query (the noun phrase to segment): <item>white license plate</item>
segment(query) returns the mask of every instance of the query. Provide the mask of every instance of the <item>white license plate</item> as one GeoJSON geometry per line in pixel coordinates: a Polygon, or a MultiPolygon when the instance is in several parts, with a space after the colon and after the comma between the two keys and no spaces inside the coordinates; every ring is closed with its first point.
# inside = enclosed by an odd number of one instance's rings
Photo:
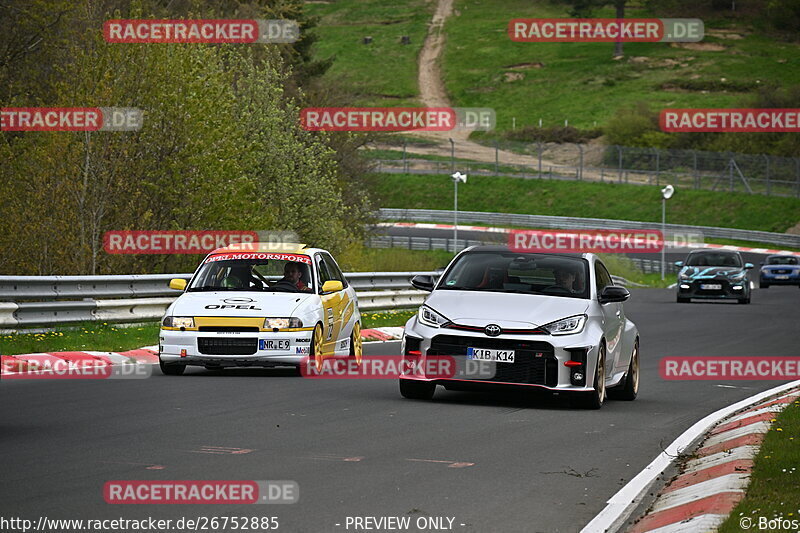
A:
{"type": "Polygon", "coordinates": [[[471,347],[467,349],[467,358],[476,360],[485,361],[509,363],[514,363],[515,359],[515,350],[499,350],[495,349],[473,348],[471,347]]]}
{"type": "Polygon", "coordinates": [[[780,280],[788,280],[789,278],[789,276],[787,275],[777,275],[776,274],[775,279],[780,280]]]}
{"type": "Polygon", "coordinates": [[[701,284],[700,287],[703,290],[720,290],[722,289],[722,285],[720,284],[701,284]]]}
{"type": "Polygon", "coordinates": [[[259,342],[259,350],[288,350],[290,346],[290,340],[260,339],[259,342]]]}

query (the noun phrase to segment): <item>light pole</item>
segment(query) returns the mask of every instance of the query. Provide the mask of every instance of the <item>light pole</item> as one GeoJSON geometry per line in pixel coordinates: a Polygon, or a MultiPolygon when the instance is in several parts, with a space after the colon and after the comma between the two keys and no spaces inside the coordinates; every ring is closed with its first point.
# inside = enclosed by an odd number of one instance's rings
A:
{"type": "Polygon", "coordinates": [[[662,197],[662,240],[661,263],[661,276],[662,282],[665,278],[665,256],[666,242],[665,219],[666,201],[672,197],[675,190],[672,185],[668,185],[661,189],[662,197]]]}
{"type": "Polygon", "coordinates": [[[453,180],[454,184],[454,239],[453,252],[457,254],[457,240],[458,210],[457,202],[458,198],[458,183],[461,182],[466,183],[467,178],[467,174],[462,174],[458,171],[451,175],[451,179],[453,180]]]}

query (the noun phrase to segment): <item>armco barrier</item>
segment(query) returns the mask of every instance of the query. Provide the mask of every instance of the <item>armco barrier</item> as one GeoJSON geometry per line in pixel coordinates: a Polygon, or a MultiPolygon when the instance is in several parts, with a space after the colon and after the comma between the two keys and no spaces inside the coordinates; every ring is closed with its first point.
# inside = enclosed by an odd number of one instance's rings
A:
{"type": "MultiPolygon", "coordinates": [[[[159,288],[153,284],[157,276],[71,276],[63,282],[68,290],[62,288],[62,277],[0,277],[1,296],[6,299],[57,294],[61,295],[72,294],[70,290],[81,286],[85,300],[75,301],[63,301],[59,300],[0,302],[0,331],[33,326],[48,326],[91,321],[126,323],[160,319],[167,308],[177,296],[107,299],[94,299],[89,297],[106,296],[110,290],[125,286],[136,294],[176,294],[175,290],[159,288]],[[95,283],[96,278],[103,278],[103,283],[95,283]]],[[[428,293],[410,288],[410,278],[416,275],[440,276],[440,272],[418,271],[419,272],[359,273],[346,274],[348,280],[357,291],[359,308],[366,311],[420,306],[428,293]]],[[[188,278],[189,274],[158,276],[165,286],[169,280],[177,277],[188,278]]],[[[616,276],[611,276],[618,285],[638,285],[616,276]]]]}
{"type": "MultiPolygon", "coordinates": [[[[620,220],[517,214],[466,211],[458,211],[458,220],[460,224],[486,224],[496,226],[507,226],[529,228],[577,229],[661,229],[661,223],[620,220]]],[[[756,242],[800,249],[800,235],[787,234],[748,230],[702,226],[665,224],[667,232],[701,233],[707,238],[729,239],[756,242]]],[[[398,220],[420,222],[447,222],[453,220],[453,212],[444,210],[382,208],[376,213],[379,220],[398,220]]]]}
{"type": "MultiPolygon", "coordinates": [[[[169,280],[175,278],[189,279],[192,274],[167,274],[163,275],[71,276],[0,276],[0,329],[12,330],[20,327],[47,326],[94,321],[123,323],[160,319],[179,293],[167,287],[169,280]]],[[[356,289],[361,310],[372,310],[419,306],[428,293],[411,289],[410,278],[416,275],[438,276],[439,272],[417,271],[413,272],[362,272],[346,274],[348,282],[356,289]]]]}

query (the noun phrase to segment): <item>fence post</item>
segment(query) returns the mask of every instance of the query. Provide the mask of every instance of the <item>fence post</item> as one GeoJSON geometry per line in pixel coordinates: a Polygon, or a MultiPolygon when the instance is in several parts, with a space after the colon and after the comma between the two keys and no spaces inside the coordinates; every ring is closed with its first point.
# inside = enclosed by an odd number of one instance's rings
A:
{"type": "Polygon", "coordinates": [[[794,158],[796,165],[796,196],[800,198],[800,158],[794,158]]]}
{"type": "Polygon", "coordinates": [[[404,173],[408,173],[407,151],[407,141],[405,138],[403,141],[403,169],[404,173]]]}
{"type": "Polygon", "coordinates": [[[765,161],[766,167],[766,191],[767,197],[771,195],[770,169],[770,160],[768,155],[762,154],[765,161]]]}
{"type": "Polygon", "coordinates": [[[448,138],[451,145],[451,172],[455,172],[454,163],[454,142],[452,138],[448,138]]]}
{"type": "Polygon", "coordinates": [[[618,156],[618,168],[619,180],[618,180],[621,184],[622,180],[622,173],[623,159],[622,148],[621,146],[617,146],[618,156]]]}
{"type": "Polygon", "coordinates": [[[496,176],[499,172],[499,154],[498,141],[496,140],[494,141],[495,153],[495,174],[496,176]]]}
{"type": "Polygon", "coordinates": [[[658,149],[659,148],[654,148],[655,153],[656,157],[656,183],[659,187],[660,185],[660,153],[658,149]]]}
{"type": "Polygon", "coordinates": [[[543,148],[543,144],[541,141],[537,142],[538,152],[538,168],[539,176],[541,179],[542,169],[542,162],[543,148]]]}
{"type": "Polygon", "coordinates": [[[729,160],[729,188],[730,192],[734,192],[733,175],[733,158],[731,153],[731,156],[729,160]]]}
{"type": "Polygon", "coordinates": [[[584,161],[584,151],[582,145],[578,143],[576,143],[577,148],[578,146],[580,156],[579,162],[579,166],[578,179],[582,180],[584,161]]]}
{"type": "Polygon", "coordinates": [[[697,163],[697,151],[693,150],[692,149],[693,159],[693,166],[694,184],[694,188],[695,190],[699,189],[699,177],[697,163]]]}

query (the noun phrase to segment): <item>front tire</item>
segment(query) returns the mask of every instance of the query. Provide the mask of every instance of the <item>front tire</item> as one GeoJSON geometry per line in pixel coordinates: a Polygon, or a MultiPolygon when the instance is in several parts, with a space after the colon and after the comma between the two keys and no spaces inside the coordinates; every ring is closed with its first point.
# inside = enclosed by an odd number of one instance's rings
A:
{"type": "Polygon", "coordinates": [[[594,390],[587,393],[580,393],[576,400],[577,405],[582,408],[595,410],[601,408],[606,398],[605,375],[605,367],[606,349],[605,344],[601,344],[599,349],[598,358],[593,384],[594,390]]]}
{"type": "Polygon", "coordinates": [[[181,375],[184,373],[186,366],[185,364],[177,363],[164,363],[159,356],[159,365],[161,370],[164,375],[177,376],[181,375]]]}
{"type": "Polygon", "coordinates": [[[350,357],[354,359],[359,367],[362,363],[363,353],[363,349],[361,337],[360,322],[355,322],[351,335],[350,342],[350,357]]]}
{"type": "Polygon", "coordinates": [[[400,379],[399,382],[399,386],[400,392],[403,397],[408,399],[425,400],[430,401],[434,395],[436,386],[435,383],[423,381],[400,379]]]}
{"type": "Polygon", "coordinates": [[[321,324],[317,323],[314,329],[312,339],[310,357],[313,357],[315,366],[317,372],[321,372],[323,367],[324,360],[323,347],[323,330],[321,324]]]}
{"type": "Polygon", "coordinates": [[[751,300],[749,293],[747,296],[738,300],[738,303],[741,304],[750,304],[751,300]]]}
{"type": "Polygon", "coordinates": [[[766,289],[770,287],[770,284],[762,281],[760,281],[759,284],[759,288],[762,289],[766,289]]]}
{"type": "Polygon", "coordinates": [[[679,296],[677,298],[677,303],[688,303],[690,302],[690,298],[687,298],[679,296]]]}
{"type": "Polygon", "coordinates": [[[615,400],[630,401],[635,400],[638,394],[640,375],[639,346],[638,337],[635,342],[631,358],[631,363],[624,379],[624,383],[621,385],[608,390],[608,397],[615,400]]]}

